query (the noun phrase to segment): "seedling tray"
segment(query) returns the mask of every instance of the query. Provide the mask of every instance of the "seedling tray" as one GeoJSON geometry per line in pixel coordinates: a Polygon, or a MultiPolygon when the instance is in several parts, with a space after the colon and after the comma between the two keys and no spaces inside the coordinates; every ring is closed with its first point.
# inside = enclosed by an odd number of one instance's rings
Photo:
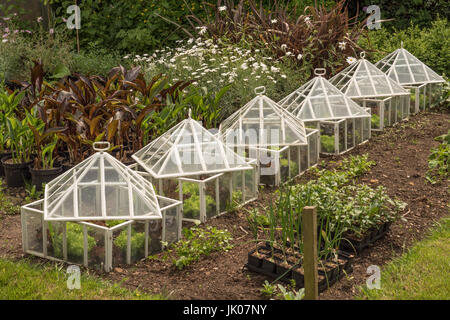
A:
{"type": "Polygon", "coordinates": [[[344,237],[346,240],[341,241],[340,249],[349,252],[353,252],[360,253],[367,247],[372,244],[386,235],[390,228],[391,222],[387,222],[383,224],[377,229],[370,230],[364,234],[361,239],[355,239],[344,237]]]}
{"type": "MultiPolygon", "coordinates": [[[[298,288],[304,287],[304,275],[302,265],[294,267],[291,263],[289,268],[281,262],[283,261],[275,258],[270,260],[271,253],[271,249],[265,246],[262,246],[249,252],[248,257],[247,269],[253,272],[258,273],[273,279],[277,279],[282,282],[289,283],[291,279],[294,279],[298,288]],[[261,256],[260,258],[254,255],[254,254],[257,249],[261,256]]],[[[351,259],[352,261],[353,256],[346,252],[340,251],[338,252],[339,264],[333,263],[333,266],[329,266],[331,261],[325,261],[318,266],[318,279],[319,291],[322,292],[335,283],[346,274],[352,273],[351,259]]],[[[274,253],[280,253],[280,250],[274,249],[274,253]]]]}

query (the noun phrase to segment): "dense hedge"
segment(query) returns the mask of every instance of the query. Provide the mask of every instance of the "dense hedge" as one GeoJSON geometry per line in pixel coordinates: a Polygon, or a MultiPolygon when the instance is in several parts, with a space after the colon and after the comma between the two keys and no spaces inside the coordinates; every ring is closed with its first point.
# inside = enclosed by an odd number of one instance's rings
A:
{"type": "Polygon", "coordinates": [[[348,0],[349,11],[354,15],[359,7],[361,17],[368,15],[362,11],[363,8],[372,5],[377,5],[380,7],[381,19],[393,19],[395,20],[383,23],[383,27],[389,29],[395,28],[398,29],[404,29],[409,27],[411,23],[420,27],[429,27],[434,20],[440,15],[442,17],[450,17],[450,1],[446,0],[404,0],[400,1],[384,0],[348,0]]]}
{"type": "MultiPolygon", "coordinates": [[[[81,47],[92,46],[117,50],[127,53],[141,53],[150,51],[154,49],[173,45],[177,40],[188,37],[182,28],[192,32],[192,28],[186,17],[193,12],[196,16],[203,17],[206,13],[205,6],[209,5],[225,4],[224,0],[219,1],[215,0],[125,0],[118,1],[113,0],[85,0],[78,1],[81,11],[81,26],[80,35],[81,47]]],[[[62,17],[68,18],[66,11],[67,7],[74,4],[74,0],[53,0],[51,6],[59,24],[63,24],[62,17]]],[[[314,0],[278,0],[277,3],[286,3],[290,6],[298,5],[298,11],[302,12],[306,6],[314,4],[314,0]]],[[[274,0],[263,0],[262,4],[266,7],[274,6],[274,0]]],[[[335,4],[334,0],[318,1],[329,6],[335,4]]],[[[235,4],[240,0],[234,0],[235,4]]]]}

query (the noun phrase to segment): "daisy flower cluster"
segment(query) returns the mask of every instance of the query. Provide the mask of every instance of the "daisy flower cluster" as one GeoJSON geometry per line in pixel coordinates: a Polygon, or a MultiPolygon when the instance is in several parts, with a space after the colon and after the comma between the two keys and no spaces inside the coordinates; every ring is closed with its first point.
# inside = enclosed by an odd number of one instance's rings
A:
{"type": "Polygon", "coordinates": [[[197,38],[177,42],[177,47],[158,50],[150,54],[136,55],[128,55],[123,58],[128,59],[135,65],[139,65],[146,74],[152,75],[161,73],[168,76],[173,83],[182,80],[194,80],[194,85],[204,88],[209,92],[216,92],[225,86],[230,84],[234,87],[230,92],[237,96],[241,96],[239,103],[252,98],[254,88],[260,86],[266,86],[268,92],[284,92],[283,88],[289,85],[289,79],[294,71],[286,67],[282,61],[265,54],[260,48],[252,50],[234,45],[230,45],[222,42],[215,43],[210,39],[197,38]]]}

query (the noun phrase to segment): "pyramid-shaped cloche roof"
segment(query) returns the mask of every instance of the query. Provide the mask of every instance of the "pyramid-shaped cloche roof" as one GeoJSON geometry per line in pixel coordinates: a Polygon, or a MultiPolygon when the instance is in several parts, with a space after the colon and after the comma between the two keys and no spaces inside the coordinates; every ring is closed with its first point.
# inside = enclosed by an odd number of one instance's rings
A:
{"type": "Polygon", "coordinates": [[[265,91],[265,87],[259,87],[255,89],[257,96],[221,123],[219,130],[220,136],[227,145],[241,147],[274,147],[292,145],[307,145],[307,139],[305,127],[303,122],[281,107],[271,99],[264,95],[265,91]]]}
{"type": "Polygon", "coordinates": [[[253,169],[252,166],[242,157],[226,146],[218,137],[207,130],[198,122],[192,119],[189,114],[189,118],[184,120],[149,144],[134,154],[132,158],[156,179],[183,177],[192,175],[207,174],[216,174],[218,173],[253,169]]]}
{"type": "Polygon", "coordinates": [[[330,79],[330,83],[334,85],[350,98],[369,98],[393,96],[408,95],[409,91],[405,89],[398,83],[389,77],[374,65],[364,58],[364,52],[362,52],[361,57],[362,58],[355,62],[330,79]]]}
{"type": "Polygon", "coordinates": [[[136,172],[124,165],[105,151],[109,149],[109,143],[102,143],[108,146],[102,149],[98,147],[101,143],[95,143],[94,148],[97,152],[76,166],[50,182],[45,187],[44,212],[44,219],[49,221],[114,220],[133,219],[140,220],[161,219],[161,213],[154,189],[152,184],[136,172]]]}
{"type": "Polygon", "coordinates": [[[314,71],[317,76],[287,96],[279,102],[279,105],[303,121],[334,120],[347,118],[370,117],[370,114],[367,112],[356,103],[344,94],[323,77],[325,69],[319,68],[314,71]]]}
{"type": "Polygon", "coordinates": [[[444,78],[440,76],[417,58],[405,49],[401,47],[388,55],[375,64],[380,70],[386,73],[389,77],[402,85],[415,85],[427,83],[440,83],[445,82],[444,78]]]}

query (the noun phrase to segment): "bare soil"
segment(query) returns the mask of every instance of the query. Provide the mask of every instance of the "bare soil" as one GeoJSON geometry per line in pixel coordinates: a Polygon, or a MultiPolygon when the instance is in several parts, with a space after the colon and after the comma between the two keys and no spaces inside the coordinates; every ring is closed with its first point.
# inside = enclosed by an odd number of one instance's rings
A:
{"type": "MultiPolygon", "coordinates": [[[[359,182],[375,187],[380,185],[385,186],[390,197],[396,197],[408,204],[401,218],[392,225],[388,234],[355,258],[353,262],[353,273],[342,279],[320,295],[320,299],[352,299],[359,294],[359,286],[364,285],[368,276],[366,272],[368,266],[373,265],[381,266],[405,252],[414,242],[423,238],[433,223],[449,213],[449,182],[445,181],[434,185],[427,183],[424,177],[428,167],[427,159],[430,153],[430,149],[438,145],[434,138],[447,132],[450,128],[450,115],[448,111],[442,113],[423,113],[381,133],[374,134],[369,142],[356,148],[343,156],[323,158],[326,162],[325,166],[330,167],[349,155],[369,154],[369,159],[377,162],[370,172],[360,178],[359,182]]],[[[138,288],[145,291],[157,293],[162,291],[169,294],[175,299],[265,299],[260,293],[265,277],[245,270],[244,266],[247,261],[247,254],[254,247],[246,218],[247,211],[253,207],[263,207],[273,200],[275,189],[263,188],[258,200],[235,212],[210,221],[205,224],[229,230],[233,236],[234,248],[227,252],[214,253],[181,271],[175,269],[169,259],[163,260],[164,254],[159,254],[156,259],[148,259],[131,266],[117,268],[109,274],[99,274],[102,278],[121,282],[123,286],[133,289],[138,288]]],[[[22,258],[20,216],[5,216],[0,214],[0,256],[16,259],[22,258]]],[[[23,190],[14,190],[15,202],[23,196],[23,190]]],[[[304,181],[310,178],[307,173],[296,182],[304,181]]]]}

